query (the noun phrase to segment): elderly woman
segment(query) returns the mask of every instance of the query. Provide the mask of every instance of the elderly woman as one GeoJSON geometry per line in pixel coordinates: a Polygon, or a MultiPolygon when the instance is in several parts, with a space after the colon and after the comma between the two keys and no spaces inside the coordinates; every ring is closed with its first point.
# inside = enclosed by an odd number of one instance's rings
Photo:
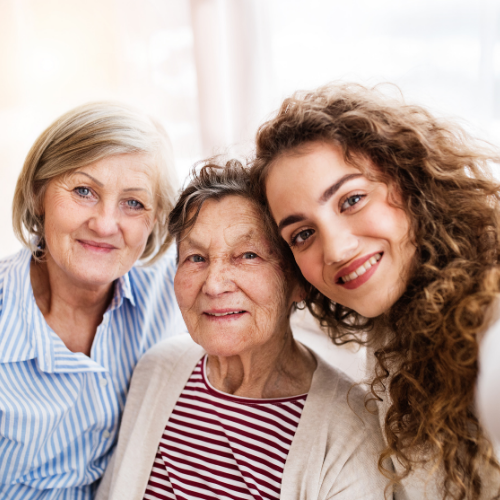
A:
{"type": "Polygon", "coordinates": [[[143,357],[134,373],[119,438],[118,448],[98,492],[98,499],[186,498],[195,499],[384,499],[385,479],[377,470],[377,454],[383,444],[375,416],[364,411],[364,392],[353,384],[344,374],[329,366],[316,354],[294,340],[288,320],[295,303],[302,299],[302,291],[286,246],[268,232],[269,216],[250,196],[248,173],[238,162],[231,162],[224,168],[206,164],[184,191],[170,216],[169,229],[176,238],[178,251],[178,268],[175,280],[175,293],[190,336],[182,336],[162,342],[143,357]]]}
{"type": "Polygon", "coordinates": [[[111,455],[133,368],[143,353],[160,340],[174,333],[183,324],[172,293],[176,258],[165,253],[169,243],[166,224],[173,197],[170,147],[164,130],[139,112],[119,104],[96,103],[74,109],[54,122],[38,139],[29,153],[18,181],[13,206],[14,229],[27,248],[0,262],[0,498],[5,499],[90,499],[111,455]],[[150,267],[132,267],[140,259],[149,259],[150,267]]]}

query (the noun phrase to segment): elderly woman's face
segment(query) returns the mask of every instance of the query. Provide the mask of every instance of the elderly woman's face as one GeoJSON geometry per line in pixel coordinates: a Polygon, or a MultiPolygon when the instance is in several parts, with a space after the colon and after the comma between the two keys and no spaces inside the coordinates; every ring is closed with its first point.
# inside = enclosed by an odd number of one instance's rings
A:
{"type": "Polygon", "coordinates": [[[302,154],[281,157],[272,167],[266,184],[266,193],[272,213],[279,227],[281,235],[291,246],[296,260],[305,278],[321,292],[335,302],[350,308],[367,317],[375,317],[387,311],[403,293],[415,248],[409,237],[409,221],[404,211],[390,202],[387,184],[370,180],[354,167],[345,163],[340,148],[316,141],[302,154]]]}
{"type": "Polygon", "coordinates": [[[188,234],[182,236],[179,248],[179,263],[175,281],[175,291],[178,303],[189,332],[195,342],[201,345],[210,355],[229,356],[251,351],[255,347],[281,341],[288,326],[288,313],[294,300],[299,300],[297,287],[287,295],[283,274],[277,259],[272,253],[263,231],[262,224],[251,201],[239,196],[228,196],[219,201],[209,200],[204,203],[194,226],[188,234]]]}
{"type": "Polygon", "coordinates": [[[98,286],[107,285],[130,270],[135,261],[141,256],[155,220],[154,177],[151,167],[147,165],[149,158],[143,155],[125,154],[106,158],[50,181],[44,197],[45,238],[47,257],[53,261],[62,275],[78,286],[98,286]]]}

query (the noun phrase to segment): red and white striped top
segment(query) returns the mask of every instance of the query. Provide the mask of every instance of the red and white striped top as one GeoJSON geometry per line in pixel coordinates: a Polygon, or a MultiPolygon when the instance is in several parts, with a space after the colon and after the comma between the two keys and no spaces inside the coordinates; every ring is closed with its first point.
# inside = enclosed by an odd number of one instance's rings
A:
{"type": "Polygon", "coordinates": [[[308,394],[288,398],[270,399],[251,399],[234,396],[218,391],[211,386],[205,374],[206,355],[196,366],[177,402],[167,424],[160,442],[145,494],[144,499],[164,499],[189,500],[193,499],[256,500],[279,499],[283,472],[288,453],[308,394]]]}

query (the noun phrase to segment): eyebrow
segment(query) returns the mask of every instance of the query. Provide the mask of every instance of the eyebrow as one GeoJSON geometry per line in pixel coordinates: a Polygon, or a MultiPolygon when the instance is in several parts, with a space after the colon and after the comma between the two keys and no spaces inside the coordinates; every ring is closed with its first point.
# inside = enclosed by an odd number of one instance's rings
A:
{"type": "MultiPolygon", "coordinates": [[[[75,171],[74,173],[73,171],[73,175],[78,174],[83,175],[89,178],[94,182],[100,187],[104,187],[104,184],[96,179],[96,178],[84,172],[79,171],[75,171]]],[[[144,188],[137,187],[133,187],[131,188],[127,188],[122,190],[122,192],[127,192],[142,191],[146,192],[150,195],[151,195],[150,191],[144,188]]]]}
{"type": "MultiPolygon", "coordinates": [[[[341,187],[345,183],[353,179],[363,176],[363,173],[353,173],[351,174],[346,174],[336,182],[325,190],[319,199],[319,203],[323,204],[329,200],[341,187]]],[[[280,234],[284,228],[290,225],[295,223],[300,222],[306,219],[305,215],[301,214],[293,214],[286,217],[279,222],[278,226],[278,230],[280,234]]]]}
{"type": "Polygon", "coordinates": [[[100,187],[104,187],[104,184],[102,183],[92,176],[84,172],[78,171],[76,171],[72,173],[74,175],[78,174],[83,175],[89,178],[94,182],[100,187]]]}
{"type": "Polygon", "coordinates": [[[282,219],[278,225],[278,230],[280,234],[285,227],[295,223],[298,222],[305,220],[305,216],[301,214],[293,214],[282,219]]]}
{"type": "MultiPolygon", "coordinates": [[[[206,250],[204,243],[193,238],[189,234],[184,238],[179,241],[179,247],[182,242],[188,245],[195,248],[195,249],[206,250]]],[[[250,241],[255,240],[255,229],[251,229],[243,234],[237,237],[234,242],[230,243],[230,246],[235,246],[239,244],[244,241],[250,241]]]]}
{"type": "Polygon", "coordinates": [[[324,191],[319,200],[320,203],[324,203],[330,199],[340,188],[343,184],[355,178],[361,177],[364,174],[360,173],[355,173],[351,174],[347,174],[340,179],[324,191]]]}

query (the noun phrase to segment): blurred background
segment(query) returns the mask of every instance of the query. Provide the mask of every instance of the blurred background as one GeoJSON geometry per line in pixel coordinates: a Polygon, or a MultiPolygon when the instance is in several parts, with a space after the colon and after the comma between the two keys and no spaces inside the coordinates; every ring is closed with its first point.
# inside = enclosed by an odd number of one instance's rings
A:
{"type": "MultiPolygon", "coordinates": [[[[298,89],[310,89],[333,80],[349,80],[371,85],[386,81],[397,84],[408,102],[423,104],[442,116],[454,117],[475,134],[497,144],[500,140],[500,0],[106,0],[0,0],[0,198],[6,202],[0,214],[0,258],[20,249],[11,229],[11,205],[15,182],[29,148],[39,134],[60,114],[84,102],[106,99],[121,100],[142,108],[162,121],[173,142],[179,176],[181,182],[194,162],[219,151],[249,156],[256,127],[278,107],[283,98],[298,89]]],[[[302,318],[305,330],[309,320],[302,318]]]]}

